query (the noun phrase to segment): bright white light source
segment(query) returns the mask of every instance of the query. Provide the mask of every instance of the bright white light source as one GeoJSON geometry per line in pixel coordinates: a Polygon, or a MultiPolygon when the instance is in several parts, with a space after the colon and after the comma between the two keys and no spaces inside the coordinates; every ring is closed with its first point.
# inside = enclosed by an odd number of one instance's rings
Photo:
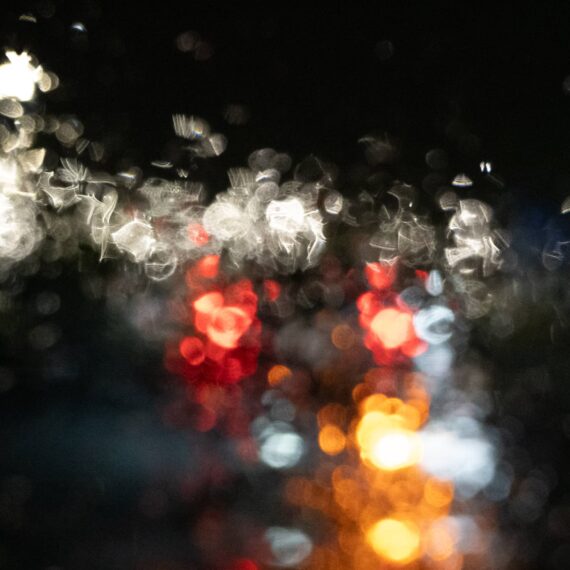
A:
{"type": "Polygon", "coordinates": [[[415,433],[405,430],[395,430],[380,437],[371,450],[370,459],[377,467],[387,470],[396,470],[413,464],[420,455],[420,451],[417,438],[415,433]]]}
{"type": "Polygon", "coordinates": [[[244,211],[239,207],[227,201],[217,201],[210,205],[204,214],[202,223],[207,233],[223,241],[229,240],[244,236],[249,231],[251,224],[249,219],[244,211]]]}
{"type": "Polygon", "coordinates": [[[295,198],[284,200],[274,200],[269,203],[266,210],[266,216],[270,228],[278,232],[289,234],[295,234],[303,229],[305,212],[302,203],[295,198]]]}
{"type": "Polygon", "coordinates": [[[18,173],[17,164],[15,160],[7,159],[0,159],[0,186],[7,186],[16,187],[18,180],[18,173]]]}
{"type": "Polygon", "coordinates": [[[455,319],[454,313],[447,307],[439,305],[433,305],[421,310],[413,316],[413,322],[416,333],[418,337],[431,344],[440,344],[448,340],[452,334],[451,325],[455,319]]]}
{"type": "Polygon", "coordinates": [[[440,272],[437,270],[431,270],[425,284],[426,290],[430,295],[434,296],[438,296],[442,294],[443,290],[443,279],[440,272]]]}
{"type": "Polygon", "coordinates": [[[495,471],[495,452],[491,443],[485,439],[482,433],[473,433],[469,434],[456,431],[457,426],[445,425],[442,421],[429,427],[421,433],[424,453],[421,463],[423,468],[428,472],[440,478],[449,480],[455,483],[458,493],[467,498],[472,496],[491,482],[495,471]]]}
{"type": "MultiPolygon", "coordinates": [[[[284,469],[292,467],[298,463],[304,451],[304,443],[302,438],[297,434],[293,432],[282,432],[277,431],[267,436],[261,445],[260,452],[260,459],[267,465],[276,469],[284,469]]],[[[273,425],[267,431],[274,431],[273,425]]]]}
{"type": "Polygon", "coordinates": [[[10,196],[0,193],[0,260],[18,261],[28,256],[35,248],[41,239],[42,233],[36,218],[36,211],[31,201],[19,196],[10,196]]]}
{"type": "Polygon", "coordinates": [[[41,67],[34,67],[31,63],[31,57],[25,52],[18,54],[12,51],[7,51],[6,54],[9,62],[0,66],[0,98],[14,98],[23,101],[29,101],[34,97],[36,82],[40,80],[42,73],[41,67]]]}
{"type": "Polygon", "coordinates": [[[134,220],[129,222],[116,231],[111,234],[114,242],[120,250],[126,251],[132,255],[135,261],[142,261],[146,256],[155,241],[153,237],[153,228],[148,224],[139,220],[134,220]]]}

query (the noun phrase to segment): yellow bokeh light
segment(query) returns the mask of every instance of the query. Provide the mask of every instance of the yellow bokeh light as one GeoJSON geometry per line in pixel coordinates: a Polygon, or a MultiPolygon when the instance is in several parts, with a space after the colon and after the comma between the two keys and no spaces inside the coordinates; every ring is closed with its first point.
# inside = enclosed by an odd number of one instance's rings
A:
{"type": "Polygon", "coordinates": [[[372,446],[369,457],[370,461],[376,466],[381,469],[388,470],[395,470],[410,466],[417,462],[419,458],[419,447],[416,433],[405,430],[393,430],[379,436],[372,446]]]}
{"type": "Polygon", "coordinates": [[[419,437],[414,431],[406,428],[406,418],[397,414],[388,414],[378,411],[372,411],[365,414],[357,428],[357,439],[363,459],[367,460],[379,469],[391,471],[401,469],[416,464],[421,456],[421,449],[419,437]]]}
{"type": "Polygon", "coordinates": [[[418,528],[413,522],[405,520],[400,520],[392,518],[385,518],[374,524],[367,532],[367,541],[376,553],[383,558],[395,563],[404,564],[408,563],[414,560],[419,556],[420,550],[420,533],[418,528]]]}

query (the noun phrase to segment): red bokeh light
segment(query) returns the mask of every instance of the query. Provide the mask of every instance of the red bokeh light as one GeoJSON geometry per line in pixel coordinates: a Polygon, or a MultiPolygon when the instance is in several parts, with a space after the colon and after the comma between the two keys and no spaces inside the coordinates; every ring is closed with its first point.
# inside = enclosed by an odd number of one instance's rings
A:
{"type": "Polygon", "coordinates": [[[237,559],[232,565],[230,570],[260,570],[256,563],[249,559],[237,559]]]}
{"type": "Polygon", "coordinates": [[[257,360],[261,347],[261,324],[257,317],[258,298],[249,279],[244,279],[228,285],[224,285],[219,269],[219,255],[210,255],[203,258],[187,271],[186,280],[190,296],[198,295],[186,301],[194,333],[186,336],[174,346],[167,345],[165,363],[168,370],[184,377],[194,383],[234,384],[246,376],[253,374],[257,368],[257,360]]]}
{"type": "Polygon", "coordinates": [[[222,307],[215,310],[211,313],[209,322],[207,327],[206,334],[212,342],[226,349],[232,349],[237,347],[240,338],[247,330],[251,324],[252,320],[250,316],[240,307],[222,307]]]}
{"type": "Polygon", "coordinates": [[[264,290],[265,298],[270,302],[275,302],[279,297],[281,293],[281,285],[277,281],[268,279],[264,281],[264,290]]]}
{"type": "Polygon", "coordinates": [[[204,257],[198,261],[195,267],[199,276],[205,278],[209,279],[213,279],[218,276],[220,259],[220,255],[209,255],[204,257]]]}
{"type": "Polygon", "coordinates": [[[390,349],[398,348],[407,342],[415,338],[411,314],[392,308],[388,308],[380,311],[374,316],[370,324],[370,329],[382,343],[385,348],[390,349]]]}
{"type": "Polygon", "coordinates": [[[378,262],[371,263],[367,263],[365,269],[365,275],[371,287],[380,290],[388,289],[393,283],[396,277],[397,270],[395,265],[382,264],[378,262]]]}
{"type": "Polygon", "coordinates": [[[194,366],[201,364],[205,358],[205,350],[204,343],[198,337],[184,337],[179,345],[180,353],[188,363],[194,366]]]}
{"type": "MultiPolygon", "coordinates": [[[[409,359],[419,355],[427,349],[427,344],[416,337],[413,322],[413,314],[411,310],[394,305],[394,294],[389,288],[395,280],[397,276],[396,266],[377,263],[368,263],[365,268],[365,273],[368,281],[373,289],[362,294],[357,298],[356,304],[359,311],[359,325],[368,332],[364,338],[364,346],[371,351],[377,364],[392,365],[397,361],[404,363],[409,359]]],[[[420,273],[417,278],[424,278],[420,273]]]]}
{"type": "Polygon", "coordinates": [[[188,237],[194,244],[200,247],[206,245],[209,241],[209,235],[201,224],[197,223],[190,223],[187,229],[188,237]]]}

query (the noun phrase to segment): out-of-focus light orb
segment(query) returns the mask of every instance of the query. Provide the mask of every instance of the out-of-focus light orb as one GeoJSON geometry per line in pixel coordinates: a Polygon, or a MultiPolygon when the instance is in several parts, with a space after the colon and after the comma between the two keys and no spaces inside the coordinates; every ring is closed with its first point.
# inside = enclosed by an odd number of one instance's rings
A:
{"type": "Polygon", "coordinates": [[[447,344],[443,343],[438,345],[432,345],[424,352],[414,357],[414,362],[418,370],[427,376],[432,378],[445,377],[450,371],[453,363],[454,355],[453,349],[447,344]]]}
{"type": "Polygon", "coordinates": [[[209,241],[210,237],[202,225],[195,222],[188,225],[187,230],[188,237],[193,244],[199,247],[206,245],[209,241]]]}
{"type": "Polygon", "coordinates": [[[7,186],[13,187],[7,189],[12,191],[18,182],[18,170],[16,160],[4,159],[0,159],[0,187],[7,186]]]}
{"type": "Polygon", "coordinates": [[[294,234],[302,230],[304,226],[305,211],[302,203],[296,198],[282,200],[274,200],[269,203],[266,210],[266,217],[268,221],[269,227],[273,230],[287,234],[294,234]]]}
{"type": "Polygon", "coordinates": [[[190,365],[196,366],[202,363],[205,359],[205,349],[204,344],[198,337],[184,337],[180,343],[179,347],[180,353],[190,365]]]}
{"type": "Polygon", "coordinates": [[[287,367],[283,365],[274,365],[269,371],[267,376],[268,382],[271,386],[276,386],[282,383],[283,381],[292,377],[292,371],[287,367]]]}
{"type": "Polygon", "coordinates": [[[204,294],[197,298],[193,303],[194,309],[199,313],[210,315],[215,309],[219,308],[223,305],[224,301],[223,295],[217,291],[213,291],[204,294]]]}
{"type": "Polygon", "coordinates": [[[417,433],[407,428],[403,417],[396,414],[391,415],[378,411],[372,411],[364,415],[357,428],[357,441],[360,448],[362,458],[368,461],[377,468],[382,470],[391,471],[402,469],[418,463],[421,457],[421,443],[417,433]]]}
{"type": "Polygon", "coordinates": [[[335,326],[331,333],[331,340],[333,344],[337,349],[342,350],[348,350],[353,347],[357,339],[356,335],[353,330],[349,325],[343,324],[335,326]]]}
{"type": "Polygon", "coordinates": [[[434,561],[441,561],[449,559],[456,552],[456,545],[458,540],[457,531],[447,518],[443,518],[435,521],[425,533],[424,539],[426,552],[434,561]]]}
{"type": "Polygon", "coordinates": [[[399,347],[415,337],[412,321],[412,315],[393,308],[387,308],[379,312],[371,321],[370,328],[373,332],[387,349],[394,349],[399,347]]]}
{"type": "Polygon", "coordinates": [[[433,305],[419,311],[413,318],[413,322],[416,333],[419,338],[431,344],[440,344],[445,342],[451,338],[452,334],[451,326],[455,319],[454,313],[447,307],[439,305],[433,305]]]}
{"type": "Polygon", "coordinates": [[[412,521],[406,520],[400,520],[393,518],[385,518],[374,524],[368,531],[366,536],[368,542],[375,552],[381,557],[393,563],[402,564],[407,564],[418,558],[420,553],[420,532],[418,528],[412,521]]]}
{"type": "Polygon", "coordinates": [[[372,463],[377,467],[384,470],[398,470],[412,465],[418,461],[420,454],[420,449],[417,435],[413,432],[405,430],[396,430],[387,433],[378,438],[372,447],[369,458],[372,463]]]}
{"type": "Polygon", "coordinates": [[[37,220],[37,212],[33,203],[26,198],[18,196],[10,196],[0,193],[0,264],[5,261],[15,262],[25,258],[34,250],[43,237],[43,232],[37,220]]]}
{"type": "Polygon", "coordinates": [[[263,441],[260,448],[260,459],[267,465],[275,469],[286,469],[295,466],[299,461],[303,454],[305,445],[303,439],[296,433],[292,431],[274,430],[274,426],[270,426],[261,437],[263,441]]]}
{"type": "Polygon", "coordinates": [[[156,242],[153,236],[154,232],[153,228],[149,223],[136,219],[130,221],[111,234],[113,241],[121,251],[125,251],[131,255],[137,263],[145,259],[150,249],[156,242]]]}
{"type": "Polygon", "coordinates": [[[372,263],[367,263],[365,269],[365,275],[370,285],[375,288],[381,290],[386,289],[391,286],[395,279],[397,272],[395,264],[384,264],[377,262],[372,263]]]}
{"type": "Polygon", "coordinates": [[[451,482],[432,477],[427,480],[424,489],[424,500],[431,506],[439,509],[447,506],[452,502],[454,495],[454,488],[451,482]]]}
{"type": "Polygon", "coordinates": [[[210,340],[219,346],[228,349],[232,349],[236,348],[241,337],[248,329],[252,322],[251,317],[242,309],[238,307],[223,307],[212,311],[210,322],[207,327],[207,335],[210,340]]]}
{"type": "Polygon", "coordinates": [[[196,264],[196,270],[200,277],[207,279],[213,279],[217,277],[219,272],[220,260],[220,256],[215,254],[205,256],[199,260],[196,264]]]}
{"type": "Polygon", "coordinates": [[[323,452],[332,456],[340,454],[345,449],[346,443],[346,438],[342,431],[337,427],[331,424],[323,426],[319,434],[319,445],[323,452]]]}
{"type": "Polygon", "coordinates": [[[281,567],[297,567],[311,554],[313,546],[311,540],[305,533],[298,529],[293,528],[275,527],[270,527],[265,534],[265,538],[269,544],[273,558],[270,565],[281,567]]]}
{"type": "Polygon", "coordinates": [[[25,52],[18,54],[12,51],[7,51],[6,55],[8,62],[0,66],[0,98],[14,98],[24,102],[33,99],[35,92],[36,82],[40,80],[42,73],[41,67],[34,67],[31,63],[31,58],[29,54],[25,52]]]}
{"type": "Polygon", "coordinates": [[[423,469],[434,476],[451,481],[456,485],[457,493],[464,498],[469,498],[485,487],[492,481],[495,471],[496,460],[494,447],[485,437],[482,432],[468,433],[461,433],[455,426],[442,423],[437,423],[430,426],[421,433],[423,452],[421,463],[423,469]]]}

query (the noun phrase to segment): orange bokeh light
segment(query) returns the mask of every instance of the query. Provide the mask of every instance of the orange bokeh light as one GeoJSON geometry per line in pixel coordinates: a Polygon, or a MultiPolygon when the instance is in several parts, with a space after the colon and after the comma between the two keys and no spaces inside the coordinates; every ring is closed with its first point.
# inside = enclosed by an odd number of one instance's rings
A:
{"type": "Polygon", "coordinates": [[[452,483],[434,478],[427,479],[424,489],[424,497],[426,502],[431,506],[435,508],[443,508],[450,504],[454,496],[454,489],[452,483]]]}
{"type": "Polygon", "coordinates": [[[319,439],[319,445],[323,452],[332,456],[340,454],[345,449],[346,443],[346,438],[343,432],[337,427],[333,425],[325,425],[320,431],[318,441],[319,439]]]}
{"type": "Polygon", "coordinates": [[[267,376],[268,382],[271,386],[276,386],[286,379],[292,377],[292,371],[287,367],[283,365],[274,365],[269,371],[267,376]]]}
{"type": "Polygon", "coordinates": [[[337,349],[342,350],[347,350],[351,348],[355,344],[356,340],[356,336],[352,328],[349,325],[343,324],[335,326],[331,333],[331,340],[333,344],[337,349]]]}

